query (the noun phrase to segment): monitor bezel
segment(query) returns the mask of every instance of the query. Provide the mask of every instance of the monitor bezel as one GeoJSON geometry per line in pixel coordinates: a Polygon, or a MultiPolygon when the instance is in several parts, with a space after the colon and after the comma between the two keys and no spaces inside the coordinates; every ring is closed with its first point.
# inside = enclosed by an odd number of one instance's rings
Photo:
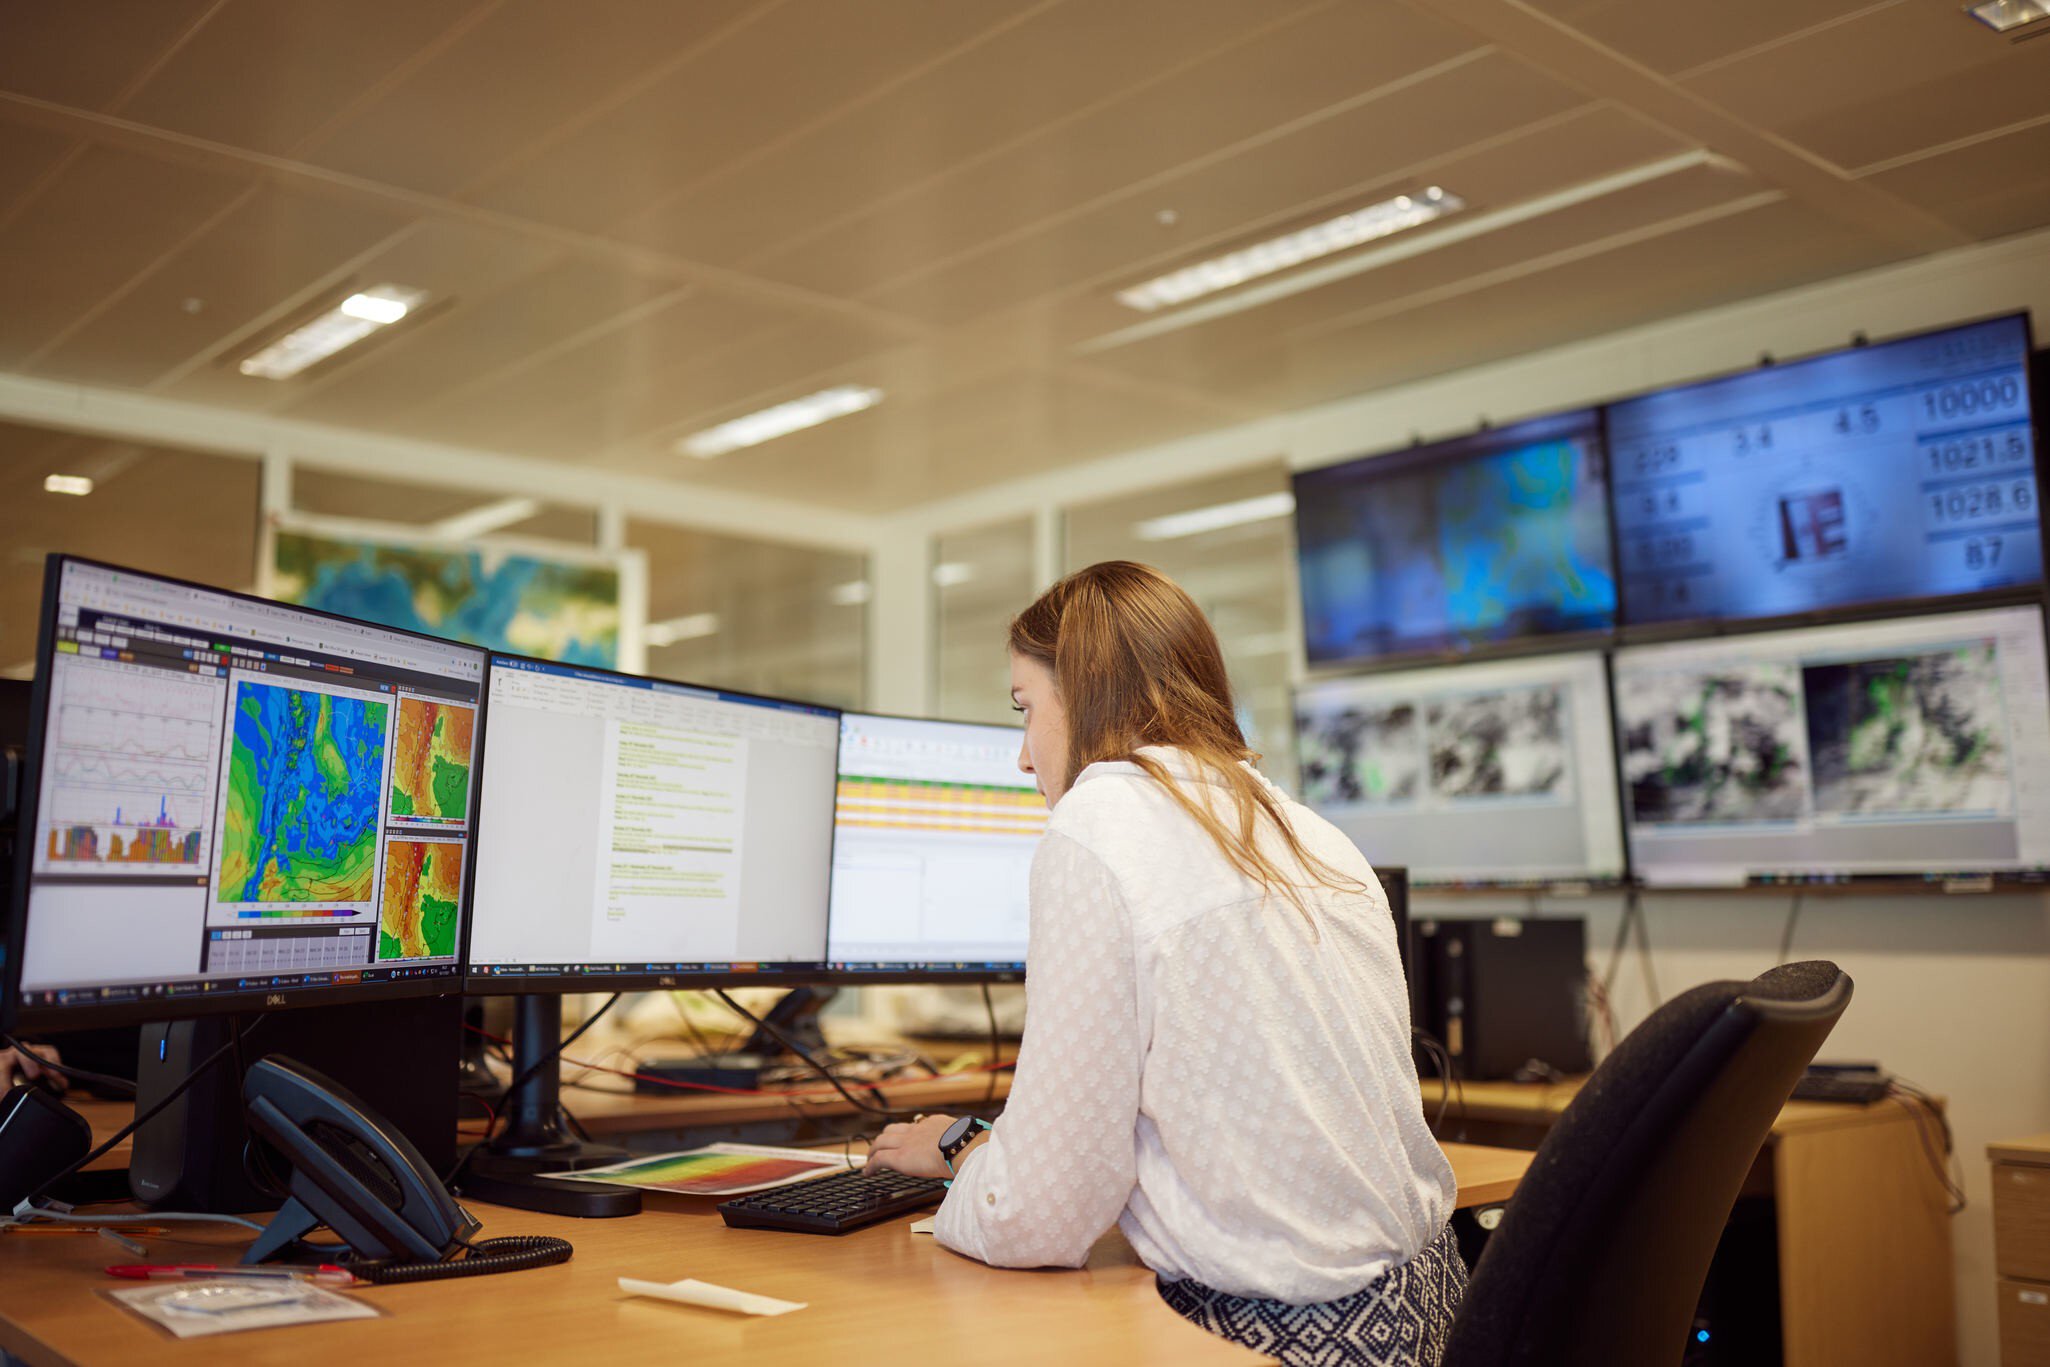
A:
{"type": "MultiPolygon", "coordinates": [[[[1611,707],[1618,802],[1627,864],[1632,873],[1630,890],[1643,895],[1757,894],[1850,892],[1898,893],[2041,889],[2050,884],[2050,870],[1955,870],[1931,873],[1819,871],[1763,874],[1747,870],[1743,881],[1703,882],[1669,881],[1646,878],[1639,864],[1624,761],[1623,718],[1612,697],[1611,707]]],[[[2040,587],[2025,591],[1973,596],[1968,600],[1915,600],[1915,611],[1902,611],[1899,604],[1850,614],[1814,615],[1821,620],[1804,619],[1791,625],[1743,620],[1732,624],[1736,629],[1632,642],[1616,649],[1717,642],[1814,626],[1851,626],[1912,621],[1923,618],[2019,608],[2032,609],[2044,638],[2046,675],[2050,677],[2050,590],[2040,587]]],[[[1609,654],[1612,696],[1618,662],[1615,651],[1609,654]]]]}
{"type": "MultiPolygon", "coordinates": [[[[492,679],[500,659],[557,670],[568,669],[641,685],[654,683],[781,706],[806,709],[835,720],[834,779],[838,778],[839,719],[845,709],[815,702],[627,671],[545,659],[502,650],[486,650],[483,713],[476,752],[472,839],[465,866],[466,887],[472,899],[464,927],[463,993],[473,996],[506,996],[725,988],[755,986],[785,988],[836,981],[821,961],[788,967],[766,967],[750,970],[688,971],[639,970],[615,973],[573,973],[500,976],[481,972],[471,957],[471,938],[476,922],[476,869],[488,807],[484,789],[491,722],[492,679]]],[[[829,838],[826,899],[830,908],[831,846],[829,838]]]]}
{"type": "MultiPolygon", "coordinates": [[[[2044,573],[2034,582],[1943,595],[1868,599],[1770,616],[1702,616],[1638,622],[1631,620],[1627,582],[1617,556],[1618,596],[1614,644],[1617,649],[1755,630],[1779,630],[1944,611],[1959,611],[2037,601],[2050,591],[2050,519],[2041,512],[2045,469],[2043,404],[2050,381],[2042,372],[2050,368],[2050,358],[2036,350],[2031,312],[2025,307],[1869,340],[1862,345],[1881,346],[1919,340],[2011,319],[2020,320],[2024,343],[2023,382],[2029,398],[2032,470],[2037,486],[2039,560],[2044,573]]],[[[1611,450],[1609,430],[1613,409],[1634,401],[1752,376],[1767,367],[1755,366],[1724,371],[1613,398],[1600,404],[1605,447],[1611,450]]],[[[1785,358],[1773,358],[1771,369],[1801,365],[1864,349],[1854,342],[1785,358]]],[[[1613,551],[1621,546],[1615,526],[1617,497],[1612,462],[1608,491],[1613,551]]]]}
{"type": "Polygon", "coordinates": [[[1621,618],[1622,587],[1618,575],[1606,406],[1597,402],[1545,411],[1406,446],[1365,452],[1290,471],[1290,490],[1297,503],[1290,525],[1295,539],[1294,567],[1296,609],[1302,620],[1300,647],[1305,677],[1311,681],[1362,673],[1602,648],[1613,641],[1621,618]],[[1606,566],[1616,590],[1607,625],[1561,631],[1533,631],[1497,638],[1471,638],[1455,633],[1414,641],[1393,650],[1319,657],[1313,655],[1308,631],[1309,605],[1302,571],[1304,548],[1302,529],[1304,486],[1370,471],[1370,479],[1385,480],[1422,470],[1494,454],[1480,448],[1495,442],[1514,442],[1519,430],[1566,426],[1589,433],[1600,468],[1603,534],[1607,538],[1606,566]]]}
{"type": "MultiPolygon", "coordinates": [[[[971,985],[1025,982],[1026,962],[983,965],[960,969],[939,969],[932,961],[880,970],[836,968],[832,959],[831,886],[829,881],[827,943],[829,973],[826,980],[840,986],[925,985],[971,985]]],[[[1023,740],[1024,728],[958,718],[939,718],[852,708],[842,710],[844,746],[844,718],[851,716],[897,721],[983,727],[1013,731],[1023,740]]],[[[834,847],[837,856],[837,802],[835,798],[834,847]]],[[[836,756],[836,793],[840,769],[836,756]]]]}
{"type": "MultiPolygon", "coordinates": [[[[74,564],[220,595],[231,600],[282,607],[315,619],[353,627],[366,627],[474,654],[480,659],[478,711],[481,727],[488,684],[488,652],[485,648],[185,579],[57,551],[46,557],[35,667],[17,827],[17,859],[8,899],[4,956],[4,996],[0,996],[0,1027],[10,1031],[83,1029],[307,1007],[455,995],[462,993],[467,969],[468,888],[463,891],[462,928],[454,972],[432,978],[391,980],[332,986],[175,995],[64,1006],[31,1006],[22,998],[30,884],[55,647],[55,631],[64,565],[74,564]]],[[[471,797],[473,814],[482,779],[473,764],[471,797]]],[[[469,842],[474,845],[474,817],[469,842]]]]}

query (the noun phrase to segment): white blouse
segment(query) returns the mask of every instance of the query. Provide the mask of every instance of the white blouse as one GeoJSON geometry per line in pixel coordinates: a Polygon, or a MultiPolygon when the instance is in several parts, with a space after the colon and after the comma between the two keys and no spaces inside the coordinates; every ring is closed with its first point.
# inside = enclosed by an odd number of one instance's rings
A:
{"type": "MultiPolygon", "coordinates": [[[[1421,1251],[1446,1223],[1455,1202],[1454,1173],[1425,1123],[1411,1054],[1409,1008],[1390,914],[1377,878],[1349,839],[1303,806],[1281,798],[1297,839],[1326,865],[1366,883],[1369,895],[1314,886],[1305,896],[1312,918],[1234,870],[1203,828],[1133,763],[1091,764],[1056,807],[1031,872],[1028,1023],[1008,1104],[985,1144],[968,1154],[936,1221],[941,1244],[998,1267],[1076,1266],[1115,1220],[1145,1263],[1166,1281],[1192,1278],[1225,1293],[1303,1304],[1345,1297],[1421,1251]]],[[[1193,795],[1231,820],[1228,793],[1177,750],[1151,748],[1193,795]]],[[[1296,867],[1264,819],[1261,846],[1284,870],[1296,867]]]]}

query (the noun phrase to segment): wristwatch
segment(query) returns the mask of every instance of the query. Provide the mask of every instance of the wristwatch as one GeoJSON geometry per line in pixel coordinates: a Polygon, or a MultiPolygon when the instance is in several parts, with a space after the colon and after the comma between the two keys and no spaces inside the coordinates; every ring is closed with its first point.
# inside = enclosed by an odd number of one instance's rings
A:
{"type": "Polygon", "coordinates": [[[944,1160],[951,1170],[954,1158],[970,1143],[978,1129],[992,1129],[990,1123],[972,1116],[963,1116],[953,1121],[940,1137],[938,1146],[944,1160]]]}

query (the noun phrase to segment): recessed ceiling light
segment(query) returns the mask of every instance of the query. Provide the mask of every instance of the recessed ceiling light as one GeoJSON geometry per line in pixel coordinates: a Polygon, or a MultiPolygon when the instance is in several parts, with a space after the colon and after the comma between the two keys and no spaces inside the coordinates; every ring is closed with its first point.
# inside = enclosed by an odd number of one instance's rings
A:
{"type": "Polygon", "coordinates": [[[1417,196],[1402,195],[1148,281],[1118,292],[1117,299],[1131,308],[1147,312],[1183,303],[1428,222],[1464,207],[1464,201],[1434,185],[1417,196]]]}
{"type": "Polygon", "coordinates": [[[649,624],[645,630],[646,644],[655,647],[663,647],[716,634],[722,622],[716,613],[698,613],[649,624]]]}
{"type": "Polygon", "coordinates": [[[1967,6],[1966,12],[1995,31],[2003,33],[2050,18],[2050,0],[1990,0],[1990,2],[1967,6]]]}
{"type": "Polygon", "coordinates": [[[829,592],[829,600],[836,606],[853,606],[865,604],[870,601],[872,594],[871,585],[865,580],[854,580],[835,585],[829,592]]]}
{"type": "Polygon", "coordinates": [[[94,490],[95,482],[91,477],[72,475],[51,474],[45,477],[43,486],[48,493],[78,496],[90,495],[94,490]]]}
{"type": "Polygon", "coordinates": [[[883,396],[881,389],[847,385],[831,388],[723,423],[680,440],[675,449],[682,453],[707,459],[762,443],[873,407],[883,396]]]}
{"type": "Polygon", "coordinates": [[[935,566],[932,572],[932,582],[941,588],[956,587],[971,581],[975,576],[974,565],[963,562],[946,562],[935,566]]]}
{"type": "Polygon", "coordinates": [[[1134,531],[1140,539],[1150,541],[1170,540],[1286,516],[1294,511],[1295,501],[1291,491],[1273,493],[1154,518],[1136,524],[1134,531]]]}
{"type": "Polygon", "coordinates": [[[244,359],[239,366],[241,374],[261,378],[286,380],[383,328],[404,318],[427,298],[427,291],[388,284],[350,295],[347,299],[244,359]]]}

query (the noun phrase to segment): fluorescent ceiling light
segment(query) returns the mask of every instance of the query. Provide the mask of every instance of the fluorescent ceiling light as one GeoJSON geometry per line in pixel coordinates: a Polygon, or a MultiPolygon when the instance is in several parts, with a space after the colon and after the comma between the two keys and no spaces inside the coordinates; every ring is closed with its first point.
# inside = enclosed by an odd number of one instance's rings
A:
{"type": "Polygon", "coordinates": [[[834,586],[829,593],[829,599],[835,606],[853,606],[865,604],[870,601],[872,590],[870,585],[865,579],[847,582],[834,586]]]}
{"type": "Polygon", "coordinates": [[[1415,197],[1403,195],[1148,281],[1117,293],[1119,301],[1144,313],[1184,303],[1429,222],[1464,207],[1464,201],[1434,185],[1415,197]]]}
{"type": "Polygon", "coordinates": [[[646,644],[655,647],[664,647],[684,641],[711,636],[719,631],[722,622],[717,614],[704,612],[648,624],[645,632],[646,644]]]}
{"type": "Polygon", "coordinates": [[[1461,219],[1433,233],[1356,252],[1179,309],[1077,343],[1070,349],[1077,355],[1095,354],[1234,314],[1611,195],[1659,179],[1703,167],[1742,173],[1743,166],[1707,149],[1696,149],[1487,213],[1461,219]]]}
{"type": "Polygon", "coordinates": [[[1967,6],[1966,12],[1995,31],[2003,33],[2050,18],[2050,0],[1990,0],[1990,2],[1967,6]]]}
{"type": "Polygon", "coordinates": [[[1149,519],[1136,524],[1134,530],[1143,541],[1170,540],[1286,516],[1294,511],[1295,501],[1291,492],[1281,491],[1274,493],[1149,519]]]}
{"type": "Polygon", "coordinates": [[[45,477],[43,486],[48,493],[82,496],[91,494],[95,487],[95,481],[90,477],[84,476],[52,474],[45,477]]]}
{"type": "Polygon", "coordinates": [[[881,389],[848,385],[831,388],[735,419],[680,440],[675,447],[681,453],[707,459],[752,446],[873,407],[883,396],[881,389]]]}
{"type": "Polygon", "coordinates": [[[964,562],[946,562],[935,566],[932,572],[932,580],[935,585],[943,588],[960,586],[972,580],[975,576],[974,566],[964,562]]]}
{"type": "Polygon", "coordinates": [[[511,497],[487,503],[431,524],[431,531],[440,537],[452,540],[467,540],[525,521],[540,511],[539,500],[523,497],[511,497]]]}
{"type": "Polygon", "coordinates": [[[428,297],[426,291],[387,283],[356,294],[245,358],[238,367],[243,375],[269,379],[285,380],[406,316],[428,297]]]}

